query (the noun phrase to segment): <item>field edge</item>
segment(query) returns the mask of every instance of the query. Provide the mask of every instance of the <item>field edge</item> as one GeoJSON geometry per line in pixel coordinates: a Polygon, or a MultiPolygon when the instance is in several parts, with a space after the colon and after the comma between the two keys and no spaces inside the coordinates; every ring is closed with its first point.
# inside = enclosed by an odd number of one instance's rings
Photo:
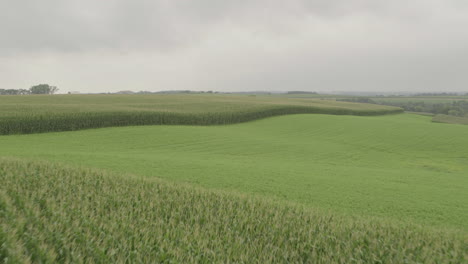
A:
{"type": "Polygon", "coordinates": [[[319,114],[342,115],[371,116],[395,114],[403,113],[403,109],[389,109],[359,110],[347,108],[336,108],[301,106],[275,106],[262,109],[231,112],[224,112],[214,113],[210,112],[202,113],[184,113],[157,111],[101,112],[86,112],[59,114],[55,113],[36,116],[20,116],[12,118],[6,118],[0,119],[0,135],[25,134],[53,132],[72,131],[97,128],[130,126],[153,125],[197,125],[201,126],[218,125],[223,125],[247,122],[277,116],[295,114],[319,114]]]}

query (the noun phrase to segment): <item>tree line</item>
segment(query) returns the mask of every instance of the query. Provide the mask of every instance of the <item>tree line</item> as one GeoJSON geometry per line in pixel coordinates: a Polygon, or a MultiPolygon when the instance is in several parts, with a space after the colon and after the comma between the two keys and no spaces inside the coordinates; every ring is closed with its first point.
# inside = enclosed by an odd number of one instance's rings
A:
{"type": "Polygon", "coordinates": [[[52,94],[56,93],[59,89],[55,86],[52,86],[48,84],[41,84],[33,86],[31,88],[27,89],[0,89],[0,95],[19,95],[38,94],[52,94]]]}
{"type": "Polygon", "coordinates": [[[422,101],[383,101],[376,102],[370,98],[364,97],[356,97],[358,98],[353,98],[337,99],[337,101],[343,101],[365,103],[377,104],[382,105],[394,106],[402,108],[406,111],[415,112],[422,112],[436,114],[440,114],[456,116],[463,117],[468,117],[468,101],[464,100],[458,100],[450,102],[430,103],[422,101]]]}

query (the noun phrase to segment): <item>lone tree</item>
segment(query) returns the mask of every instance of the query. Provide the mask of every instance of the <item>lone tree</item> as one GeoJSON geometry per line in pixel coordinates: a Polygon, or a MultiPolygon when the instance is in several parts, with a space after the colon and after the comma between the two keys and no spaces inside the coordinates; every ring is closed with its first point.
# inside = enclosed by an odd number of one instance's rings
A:
{"type": "Polygon", "coordinates": [[[40,84],[38,85],[32,86],[29,90],[31,95],[32,94],[53,94],[58,91],[58,88],[55,86],[51,86],[47,84],[40,84]]]}

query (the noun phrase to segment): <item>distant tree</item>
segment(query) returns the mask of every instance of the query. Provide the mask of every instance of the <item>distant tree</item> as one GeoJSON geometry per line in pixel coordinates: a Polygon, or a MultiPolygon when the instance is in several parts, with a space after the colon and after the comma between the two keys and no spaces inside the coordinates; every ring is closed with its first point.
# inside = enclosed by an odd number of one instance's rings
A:
{"type": "Polygon", "coordinates": [[[0,95],[13,95],[22,94],[22,90],[8,89],[0,89],[0,95]]]}
{"type": "Polygon", "coordinates": [[[17,94],[21,95],[25,95],[30,94],[30,91],[26,89],[19,89],[17,94]]]}
{"type": "Polygon", "coordinates": [[[356,97],[354,98],[347,98],[337,99],[337,101],[352,102],[361,103],[378,104],[375,101],[367,97],[356,97]]]}
{"type": "Polygon", "coordinates": [[[51,86],[47,84],[41,84],[33,86],[29,89],[29,90],[31,94],[53,94],[58,91],[58,88],[55,86],[51,86]]]}
{"type": "Polygon", "coordinates": [[[0,95],[22,95],[29,94],[29,90],[21,89],[18,90],[14,89],[0,89],[0,95]]]}
{"type": "Polygon", "coordinates": [[[448,115],[458,116],[462,116],[461,115],[460,111],[453,109],[448,111],[448,115]]]}
{"type": "Polygon", "coordinates": [[[287,94],[318,94],[317,92],[303,91],[287,91],[287,94]]]}

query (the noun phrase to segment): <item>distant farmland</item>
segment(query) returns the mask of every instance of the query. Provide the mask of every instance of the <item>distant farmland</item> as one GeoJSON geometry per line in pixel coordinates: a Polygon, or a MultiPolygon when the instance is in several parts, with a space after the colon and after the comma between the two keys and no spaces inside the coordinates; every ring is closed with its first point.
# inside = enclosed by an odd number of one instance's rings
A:
{"type": "Polygon", "coordinates": [[[151,96],[101,95],[74,96],[0,96],[0,123],[11,126],[0,138],[0,260],[12,262],[180,262],[373,263],[465,263],[467,257],[468,219],[468,126],[431,123],[431,117],[411,114],[399,114],[401,109],[368,104],[337,102],[330,100],[218,95],[151,96]]]}
{"type": "Polygon", "coordinates": [[[314,113],[348,115],[376,115],[398,113],[403,109],[393,107],[359,104],[326,100],[296,99],[265,97],[217,95],[58,95],[54,96],[0,96],[0,135],[78,130],[93,128],[117,126],[144,125],[172,125],[176,124],[197,125],[206,125],[229,124],[249,121],[272,116],[302,113],[314,113]]]}

